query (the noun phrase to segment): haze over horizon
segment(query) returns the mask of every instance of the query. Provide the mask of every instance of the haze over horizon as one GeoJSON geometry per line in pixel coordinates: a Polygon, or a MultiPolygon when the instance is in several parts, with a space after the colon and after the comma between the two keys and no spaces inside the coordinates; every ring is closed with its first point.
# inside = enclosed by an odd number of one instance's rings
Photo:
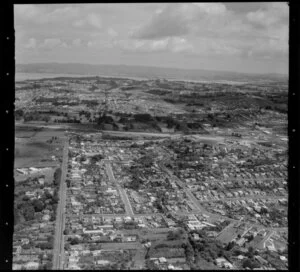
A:
{"type": "MultiPolygon", "coordinates": [[[[231,70],[223,71],[216,69],[196,69],[177,67],[157,66],[143,65],[139,65],[117,64],[112,64],[104,63],[99,64],[89,63],[67,62],[37,62],[33,63],[27,62],[29,63],[17,63],[17,68],[16,72],[21,72],[23,67],[27,67],[34,68],[32,67],[43,65],[45,70],[46,69],[50,67],[51,65],[66,66],[70,65],[79,66],[105,67],[106,66],[119,68],[117,67],[139,68],[159,69],[168,70],[193,71],[199,71],[211,73],[220,73],[237,74],[258,76],[261,75],[273,75],[284,76],[282,77],[288,76],[288,73],[275,73],[277,72],[271,73],[268,72],[264,73],[246,72],[242,72],[231,70]]],[[[97,74],[97,72],[94,73],[97,74]]],[[[27,68],[26,71],[27,73],[27,68]]],[[[36,71],[39,72],[41,71],[36,71]]]]}
{"type": "Polygon", "coordinates": [[[152,67],[231,72],[251,74],[288,74],[288,23],[289,15],[288,6],[285,2],[276,3],[168,3],[94,4],[15,5],[16,55],[16,64],[31,63],[74,63],[102,65],[148,66],[152,67]]]}

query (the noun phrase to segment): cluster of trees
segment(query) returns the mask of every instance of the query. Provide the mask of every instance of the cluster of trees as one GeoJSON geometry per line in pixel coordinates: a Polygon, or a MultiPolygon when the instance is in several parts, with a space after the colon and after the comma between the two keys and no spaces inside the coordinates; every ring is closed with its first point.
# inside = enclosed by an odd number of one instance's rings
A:
{"type": "Polygon", "coordinates": [[[169,115],[165,121],[167,125],[167,128],[172,128],[177,126],[178,124],[178,122],[171,117],[169,115]]]}
{"type": "Polygon", "coordinates": [[[49,236],[47,240],[47,242],[41,243],[35,245],[36,247],[41,249],[42,250],[49,250],[53,249],[54,242],[54,238],[53,236],[49,236]]]}
{"type": "Polygon", "coordinates": [[[149,114],[145,113],[141,114],[134,114],[133,116],[135,121],[140,122],[149,122],[154,121],[153,117],[149,114]]]}
{"type": "Polygon", "coordinates": [[[23,114],[24,120],[24,122],[35,121],[41,121],[48,122],[50,119],[51,118],[47,115],[43,115],[37,112],[30,112],[23,114]]]}
{"type": "Polygon", "coordinates": [[[71,184],[71,181],[68,179],[66,179],[66,183],[68,188],[70,188],[71,184]]]}
{"type": "Polygon", "coordinates": [[[55,136],[52,137],[48,140],[46,142],[51,144],[52,143],[58,140],[59,139],[55,136]]]}
{"type": "Polygon", "coordinates": [[[35,199],[31,200],[28,196],[24,195],[21,202],[18,203],[15,208],[14,215],[15,220],[15,224],[18,224],[22,218],[26,221],[30,221],[35,219],[36,215],[39,214],[45,209],[53,210],[50,220],[53,221],[55,220],[57,204],[58,200],[58,192],[54,190],[54,195],[52,196],[47,189],[43,195],[42,195],[40,199],[35,199]]]}
{"type": "Polygon", "coordinates": [[[286,114],[287,112],[287,107],[286,105],[270,106],[271,105],[267,106],[263,109],[269,110],[276,111],[280,113],[286,114]]]}
{"type": "Polygon", "coordinates": [[[46,262],[45,264],[40,266],[38,270],[52,270],[52,262],[50,261],[46,262]]]}
{"type": "Polygon", "coordinates": [[[123,226],[125,230],[126,229],[136,229],[137,227],[137,223],[133,221],[129,221],[131,222],[125,222],[123,226]]]}
{"type": "Polygon", "coordinates": [[[198,233],[200,237],[200,240],[196,241],[191,237],[193,236],[189,236],[189,240],[196,254],[197,255],[202,258],[209,262],[213,262],[217,257],[224,257],[229,260],[230,254],[231,256],[230,252],[225,251],[221,242],[217,240],[209,238],[206,236],[205,231],[199,230],[201,231],[195,231],[192,233],[198,233]]]}
{"type": "MultiPolygon", "coordinates": [[[[96,100],[81,100],[81,104],[85,104],[89,107],[94,107],[98,106],[98,101],[96,100]]],[[[96,86],[92,86],[93,88],[92,92],[93,91],[97,89],[97,88],[96,86]]]]}
{"type": "Polygon", "coordinates": [[[150,89],[148,92],[148,93],[161,96],[166,95],[172,93],[172,91],[161,89],[150,89]]]}
{"type": "Polygon", "coordinates": [[[72,106],[76,106],[80,103],[76,101],[77,102],[73,102],[65,100],[66,101],[60,101],[62,102],[58,101],[53,101],[52,104],[54,106],[65,105],[72,106]]]}
{"type": "Polygon", "coordinates": [[[288,253],[287,250],[287,248],[281,252],[266,251],[261,254],[261,258],[262,257],[266,260],[275,268],[279,270],[285,270],[287,266],[287,263],[284,263],[279,257],[279,255],[284,255],[286,258],[288,253]]]}
{"type": "Polygon", "coordinates": [[[80,243],[80,239],[77,237],[69,237],[68,239],[68,243],[69,241],[71,245],[76,245],[80,243]]]}
{"type": "Polygon", "coordinates": [[[57,187],[59,186],[61,179],[62,172],[61,168],[57,168],[54,173],[53,180],[54,185],[57,187]]]}
{"type": "Polygon", "coordinates": [[[21,109],[17,109],[19,110],[15,110],[15,119],[18,120],[22,119],[24,115],[24,111],[21,109]]]}
{"type": "Polygon", "coordinates": [[[142,165],[142,168],[148,168],[152,166],[154,161],[153,156],[154,155],[148,154],[144,155],[143,157],[139,158],[138,163],[142,165]]]}
{"type": "Polygon", "coordinates": [[[166,193],[162,191],[158,191],[157,198],[152,205],[160,211],[158,212],[165,213],[166,211],[165,205],[167,204],[167,199],[165,194],[166,193]]]}
{"type": "Polygon", "coordinates": [[[93,86],[89,87],[89,91],[94,91],[98,89],[99,88],[95,85],[91,85],[93,86]]]}
{"type": "Polygon", "coordinates": [[[81,123],[79,119],[77,119],[74,117],[75,118],[60,119],[54,119],[54,122],[57,123],[81,123]]]}
{"type": "Polygon", "coordinates": [[[169,231],[167,236],[167,240],[178,240],[182,238],[184,233],[183,229],[179,228],[181,229],[178,229],[174,231],[169,231]]]}
{"type": "Polygon", "coordinates": [[[51,97],[45,97],[41,96],[37,98],[34,100],[38,103],[52,103],[56,101],[58,99],[54,97],[53,98],[51,97]]]}
{"type": "Polygon", "coordinates": [[[91,163],[93,164],[97,162],[102,160],[103,158],[104,160],[104,156],[100,154],[97,154],[91,157],[91,163]]]}
{"type": "Polygon", "coordinates": [[[131,189],[137,191],[140,189],[143,184],[143,182],[139,177],[135,176],[133,176],[131,180],[127,185],[126,187],[131,189]]]}
{"type": "Polygon", "coordinates": [[[238,133],[234,133],[233,131],[232,135],[233,137],[237,137],[241,138],[242,136],[242,135],[238,133]]]}
{"type": "Polygon", "coordinates": [[[258,261],[257,261],[253,258],[248,258],[244,260],[242,265],[244,269],[245,268],[249,268],[252,269],[256,268],[260,268],[261,266],[258,261]]]}

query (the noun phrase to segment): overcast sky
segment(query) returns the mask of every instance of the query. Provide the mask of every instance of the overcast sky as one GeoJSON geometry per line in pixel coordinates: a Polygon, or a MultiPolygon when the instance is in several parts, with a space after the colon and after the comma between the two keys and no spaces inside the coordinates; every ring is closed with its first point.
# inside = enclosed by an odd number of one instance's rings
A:
{"type": "Polygon", "coordinates": [[[288,51],[289,13],[288,6],[285,2],[277,3],[246,3],[191,3],[93,4],[21,5],[15,5],[16,57],[16,63],[47,62],[73,62],[99,64],[117,64],[172,67],[191,69],[224,70],[255,73],[288,73],[288,51]]]}

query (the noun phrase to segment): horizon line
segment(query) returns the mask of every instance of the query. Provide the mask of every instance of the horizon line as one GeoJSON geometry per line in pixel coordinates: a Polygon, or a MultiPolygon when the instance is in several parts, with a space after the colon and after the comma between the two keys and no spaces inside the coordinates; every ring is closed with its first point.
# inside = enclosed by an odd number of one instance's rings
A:
{"type": "Polygon", "coordinates": [[[203,71],[212,72],[227,73],[231,73],[247,75],[254,75],[259,76],[264,75],[268,75],[289,76],[289,73],[277,73],[273,72],[269,73],[260,73],[244,72],[229,70],[214,70],[210,69],[194,68],[170,67],[164,66],[140,65],[122,64],[109,64],[99,63],[97,64],[93,63],[73,62],[30,62],[26,63],[15,63],[16,67],[18,65],[27,65],[48,64],[63,64],[61,65],[67,64],[80,65],[101,66],[120,66],[137,67],[152,68],[171,69],[175,70],[196,71],[203,71]]]}

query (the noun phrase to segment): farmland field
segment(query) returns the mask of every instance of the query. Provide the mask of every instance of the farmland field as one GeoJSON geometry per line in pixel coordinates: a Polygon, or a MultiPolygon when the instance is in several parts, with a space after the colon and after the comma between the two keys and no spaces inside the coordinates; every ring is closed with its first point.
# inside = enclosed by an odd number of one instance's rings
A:
{"type": "Polygon", "coordinates": [[[15,144],[15,168],[28,167],[37,166],[35,167],[53,166],[57,166],[59,163],[59,159],[62,154],[62,137],[64,132],[60,131],[48,130],[39,130],[39,131],[32,129],[16,128],[15,133],[16,137],[15,144]],[[57,139],[51,141],[52,137],[57,137],[57,139]],[[52,156],[55,156],[55,160],[52,159],[52,156]]]}

